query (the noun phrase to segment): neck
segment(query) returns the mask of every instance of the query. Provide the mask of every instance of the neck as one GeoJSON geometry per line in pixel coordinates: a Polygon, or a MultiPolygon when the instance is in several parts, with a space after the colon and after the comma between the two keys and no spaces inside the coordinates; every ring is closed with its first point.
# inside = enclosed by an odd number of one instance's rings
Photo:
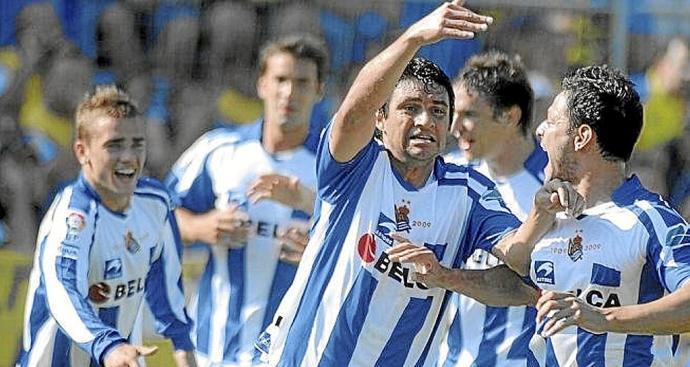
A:
{"type": "Polygon", "coordinates": [[[485,159],[492,177],[499,179],[509,177],[520,171],[524,167],[524,163],[534,149],[534,142],[530,137],[522,135],[521,133],[516,131],[514,135],[516,137],[505,144],[499,154],[493,158],[485,159]]]}
{"type": "Polygon", "coordinates": [[[612,194],[625,180],[625,163],[619,162],[600,161],[591,168],[583,169],[583,172],[578,179],[573,183],[577,192],[583,196],[587,208],[593,207],[599,204],[610,201],[612,194]]]}
{"type": "Polygon", "coordinates": [[[404,180],[414,187],[418,189],[424,186],[433,170],[435,159],[429,162],[415,166],[411,166],[395,159],[391,155],[391,160],[393,168],[404,180]]]}
{"type": "Polygon", "coordinates": [[[309,124],[301,124],[300,127],[289,131],[284,131],[274,124],[273,125],[265,121],[262,134],[262,144],[267,152],[271,154],[294,149],[304,144],[304,142],[308,133],[309,124]]]}

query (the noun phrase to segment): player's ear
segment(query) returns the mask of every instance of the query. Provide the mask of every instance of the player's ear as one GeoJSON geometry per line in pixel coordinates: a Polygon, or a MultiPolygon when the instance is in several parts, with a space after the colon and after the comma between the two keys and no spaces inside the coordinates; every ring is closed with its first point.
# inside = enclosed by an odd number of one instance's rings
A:
{"type": "Polygon", "coordinates": [[[73,145],[73,149],[75,156],[77,160],[82,166],[86,164],[88,160],[87,154],[87,150],[85,144],[85,143],[82,138],[77,138],[74,143],[73,145]]]}
{"type": "Polygon", "coordinates": [[[514,105],[505,109],[502,113],[502,117],[508,125],[518,127],[522,116],[522,111],[518,105],[514,105]]]}
{"type": "Polygon", "coordinates": [[[375,125],[377,130],[383,132],[383,128],[384,124],[383,124],[386,118],[386,113],[384,107],[383,107],[379,109],[378,109],[375,114],[376,123],[375,125]]]}
{"type": "Polygon", "coordinates": [[[593,146],[595,133],[591,127],[587,124],[581,124],[575,131],[574,142],[574,147],[575,151],[582,151],[589,148],[589,147],[593,146]]]}

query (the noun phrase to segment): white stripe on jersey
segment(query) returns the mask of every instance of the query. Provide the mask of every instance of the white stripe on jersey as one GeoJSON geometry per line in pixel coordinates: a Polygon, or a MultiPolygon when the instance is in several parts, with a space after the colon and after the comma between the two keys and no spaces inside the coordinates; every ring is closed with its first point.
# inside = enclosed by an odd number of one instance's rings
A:
{"type": "Polygon", "coordinates": [[[392,231],[404,231],[410,240],[432,249],[444,266],[457,267],[473,246],[489,248],[494,243],[485,239],[516,225],[517,221],[502,204],[490,181],[473,170],[446,165],[440,160],[436,162],[433,178],[421,190],[412,189],[395,176],[386,152],[372,142],[351,162],[340,164],[333,161],[327,147],[327,139],[323,139],[317,166],[321,210],[316,226],[292,287],[283,300],[276,316],[282,318],[279,333],[272,338],[270,363],[294,366],[337,365],[433,365],[437,357],[438,333],[444,333],[443,319],[449,298],[445,290],[429,289],[410,280],[411,267],[389,261],[385,251],[393,242],[388,234],[392,231]]]}

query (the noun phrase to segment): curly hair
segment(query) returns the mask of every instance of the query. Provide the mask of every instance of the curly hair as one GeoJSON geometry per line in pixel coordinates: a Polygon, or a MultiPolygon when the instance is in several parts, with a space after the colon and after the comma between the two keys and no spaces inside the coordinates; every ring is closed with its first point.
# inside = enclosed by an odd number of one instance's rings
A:
{"type": "Polygon", "coordinates": [[[634,83],[621,72],[606,65],[585,67],[578,69],[563,79],[562,87],[567,99],[571,130],[583,124],[589,125],[596,133],[600,152],[605,159],[615,161],[628,161],[641,131],[643,122],[643,108],[638,94],[634,88],[634,83]]]}
{"type": "Polygon", "coordinates": [[[517,55],[511,56],[498,50],[471,57],[466,63],[459,76],[456,80],[456,84],[462,85],[468,90],[476,93],[490,104],[494,117],[501,113],[507,108],[517,105],[521,111],[521,117],[519,121],[521,132],[526,136],[529,131],[534,101],[534,94],[527,77],[523,63],[517,55]]]}
{"type": "Polygon", "coordinates": [[[97,85],[93,91],[87,94],[77,108],[75,117],[77,138],[82,139],[87,137],[86,128],[94,119],[100,116],[108,116],[116,119],[133,118],[140,115],[138,108],[128,93],[122,89],[112,84],[97,85]]]}

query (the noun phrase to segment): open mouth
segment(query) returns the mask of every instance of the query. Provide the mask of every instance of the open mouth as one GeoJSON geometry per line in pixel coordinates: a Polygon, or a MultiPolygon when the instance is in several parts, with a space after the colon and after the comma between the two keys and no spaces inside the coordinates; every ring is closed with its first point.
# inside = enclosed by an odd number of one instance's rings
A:
{"type": "Polygon", "coordinates": [[[430,143],[435,143],[437,139],[433,136],[428,134],[419,133],[421,134],[416,134],[411,136],[410,139],[411,142],[415,141],[421,143],[427,144],[430,143]]]}
{"type": "Polygon", "coordinates": [[[460,149],[465,150],[465,151],[470,149],[474,142],[475,141],[463,138],[460,138],[459,141],[459,145],[460,149]]]}
{"type": "Polygon", "coordinates": [[[116,177],[122,179],[129,180],[134,178],[136,174],[136,169],[132,168],[119,168],[121,169],[116,169],[114,173],[116,177]]]}

